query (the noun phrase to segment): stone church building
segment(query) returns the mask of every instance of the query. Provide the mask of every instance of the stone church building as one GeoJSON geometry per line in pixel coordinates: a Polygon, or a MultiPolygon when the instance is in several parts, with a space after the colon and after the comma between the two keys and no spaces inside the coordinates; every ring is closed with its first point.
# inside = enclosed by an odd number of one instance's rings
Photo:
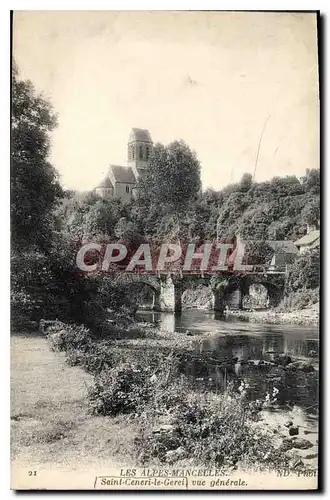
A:
{"type": "Polygon", "coordinates": [[[134,197],[137,181],[140,176],[143,176],[148,164],[149,157],[152,151],[153,143],[149,131],[144,129],[133,128],[129,136],[127,148],[127,166],[110,164],[108,172],[106,176],[103,180],[95,189],[95,193],[103,198],[109,199],[114,198],[119,198],[124,201],[129,201],[134,197]]]}

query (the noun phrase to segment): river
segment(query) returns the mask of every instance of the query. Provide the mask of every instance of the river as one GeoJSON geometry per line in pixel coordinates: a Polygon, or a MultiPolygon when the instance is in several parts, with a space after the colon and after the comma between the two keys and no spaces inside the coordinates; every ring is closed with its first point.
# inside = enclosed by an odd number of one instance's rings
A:
{"type": "Polygon", "coordinates": [[[180,332],[186,333],[190,336],[198,359],[198,352],[203,358],[204,364],[199,360],[188,363],[185,369],[186,374],[194,376],[197,381],[206,380],[212,385],[216,381],[217,387],[220,391],[229,380],[239,383],[243,378],[249,385],[249,395],[251,399],[264,398],[268,391],[271,395],[274,388],[278,389],[277,402],[280,407],[280,412],[283,418],[287,418],[287,414],[292,414],[292,408],[298,414],[301,425],[306,426],[306,421],[317,417],[318,395],[318,372],[319,338],[317,326],[280,325],[251,323],[222,318],[213,312],[198,310],[185,310],[179,315],[147,311],[139,311],[139,318],[149,323],[154,323],[160,329],[169,333],[180,332]],[[294,360],[302,360],[313,364],[315,370],[311,374],[300,371],[289,372],[283,369],[267,367],[267,362],[271,362],[278,354],[286,354],[294,360]],[[237,357],[239,362],[235,365],[228,365],[230,369],[221,372],[209,363],[207,355],[212,359],[216,358],[216,363],[224,363],[237,357]],[[194,335],[198,335],[198,340],[194,341],[194,335]]]}

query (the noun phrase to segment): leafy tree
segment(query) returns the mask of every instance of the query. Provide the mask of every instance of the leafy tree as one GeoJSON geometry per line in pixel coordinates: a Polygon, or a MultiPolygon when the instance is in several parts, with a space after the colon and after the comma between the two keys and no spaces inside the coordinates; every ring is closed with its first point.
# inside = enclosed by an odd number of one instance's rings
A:
{"type": "Polygon", "coordinates": [[[258,240],[254,241],[247,241],[245,245],[245,251],[244,256],[247,263],[253,265],[260,265],[269,263],[274,253],[273,249],[269,245],[266,241],[261,241],[258,240]]]}
{"type": "Polygon", "coordinates": [[[120,241],[130,248],[135,248],[139,246],[144,240],[144,238],[140,229],[134,222],[130,221],[125,217],[121,217],[115,227],[114,232],[115,236],[120,239],[120,241]]]}
{"type": "Polygon", "coordinates": [[[62,206],[58,213],[58,217],[61,219],[63,230],[67,230],[77,240],[88,238],[93,238],[103,236],[108,238],[115,236],[115,227],[121,217],[128,216],[129,212],[127,206],[122,203],[120,199],[112,199],[108,200],[100,198],[92,193],[91,195],[83,198],[82,200],[75,196],[69,200],[66,204],[62,206]]]}
{"type": "Polygon", "coordinates": [[[19,79],[18,69],[14,65],[12,80],[12,124],[11,147],[11,225],[12,245],[15,250],[23,251],[29,248],[38,248],[45,251],[49,246],[53,227],[53,212],[62,193],[56,170],[49,161],[50,143],[50,133],[56,125],[56,118],[49,102],[36,92],[31,82],[19,79]]]}
{"type": "Polygon", "coordinates": [[[160,144],[156,145],[150,158],[148,168],[145,175],[139,180],[138,187],[139,196],[142,200],[165,205],[168,207],[172,207],[172,211],[181,209],[189,203],[196,200],[201,187],[200,174],[200,164],[194,152],[182,141],[175,141],[165,147],[160,144]]]}
{"type": "Polygon", "coordinates": [[[306,176],[302,179],[302,183],[307,193],[308,192],[309,192],[313,194],[319,194],[320,192],[320,171],[317,169],[307,169],[306,172],[306,176]]]}
{"type": "Polygon", "coordinates": [[[253,179],[252,175],[248,173],[244,173],[241,180],[239,183],[239,187],[240,191],[245,192],[249,190],[252,187],[253,179]]]}
{"type": "Polygon", "coordinates": [[[294,291],[305,288],[308,289],[314,289],[319,286],[320,274],[320,252],[318,248],[306,252],[303,254],[290,266],[289,271],[288,283],[287,288],[289,292],[294,291]]]}
{"type": "Polygon", "coordinates": [[[319,226],[318,225],[320,217],[320,201],[319,197],[315,197],[304,207],[301,214],[303,220],[304,218],[306,223],[307,224],[319,226]]]}

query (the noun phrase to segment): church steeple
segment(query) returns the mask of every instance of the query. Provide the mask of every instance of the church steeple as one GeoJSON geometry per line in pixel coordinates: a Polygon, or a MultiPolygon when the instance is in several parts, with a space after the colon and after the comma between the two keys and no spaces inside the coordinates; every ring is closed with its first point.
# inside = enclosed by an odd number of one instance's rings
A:
{"type": "Polygon", "coordinates": [[[132,167],[137,178],[141,172],[147,168],[148,162],[152,149],[153,143],[149,131],[144,129],[133,128],[130,134],[128,141],[128,165],[132,167]]]}

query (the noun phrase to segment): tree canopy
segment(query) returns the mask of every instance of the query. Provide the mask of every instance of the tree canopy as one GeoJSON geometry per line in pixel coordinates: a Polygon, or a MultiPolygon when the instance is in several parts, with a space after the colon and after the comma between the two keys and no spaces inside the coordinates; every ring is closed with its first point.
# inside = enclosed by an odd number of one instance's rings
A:
{"type": "Polygon", "coordinates": [[[138,190],[140,198],[151,202],[161,203],[174,208],[179,209],[191,202],[196,200],[201,187],[200,174],[200,164],[195,154],[184,141],[175,141],[167,146],[157,144],[153,149],[145,175],[142,176],[138,183],[138,190]]]}
{"type": "Polygon", "coordinates": [[[52,213],[62,192],[59,182],[57,172],[49,161],[50,143],[50,133],[56,125],[56,117],[49,102],[36,92],[31,82],[19,79],[18,69],[14,66],[12,82],[12,125],[11,148],[11,226],[12,244],[15,249],[20,250],[34,247],[44,250],[49,246],[53,222],[52,213]]]}

